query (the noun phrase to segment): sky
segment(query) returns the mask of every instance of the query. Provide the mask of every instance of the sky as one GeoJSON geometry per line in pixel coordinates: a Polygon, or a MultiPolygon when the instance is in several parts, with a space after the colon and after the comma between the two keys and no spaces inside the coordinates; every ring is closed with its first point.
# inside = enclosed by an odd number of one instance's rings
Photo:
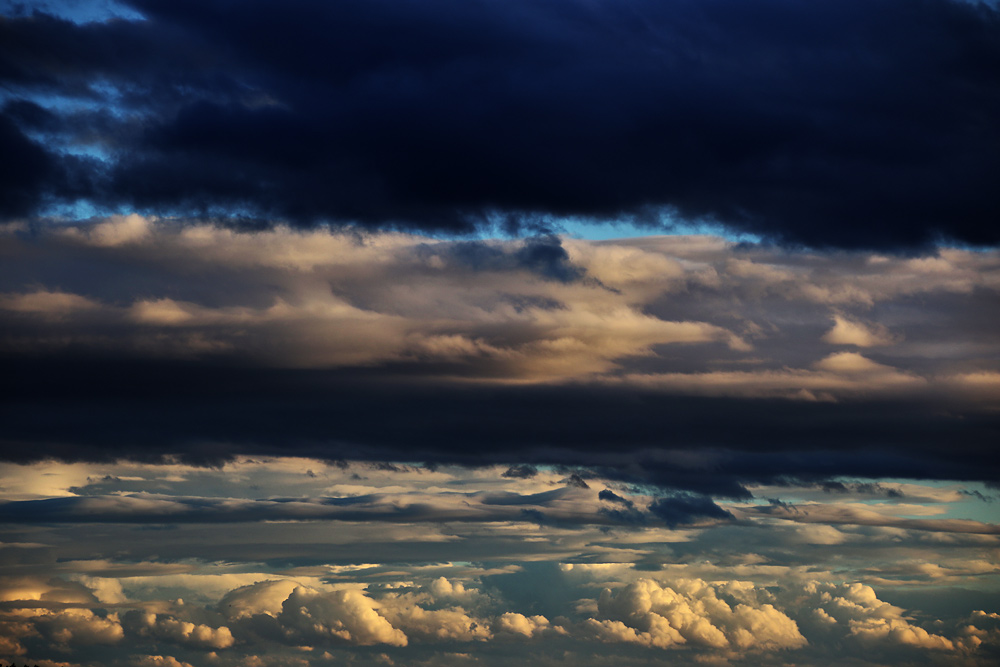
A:
{"type": "Polygon", "coordinates": [[[993,665],[1000,661],[1000,64],[1000,15],[994,3],[952,0],[284,0],[1,0],[0,17],[0,667],[167,667],[803,665],[993,665]]]}

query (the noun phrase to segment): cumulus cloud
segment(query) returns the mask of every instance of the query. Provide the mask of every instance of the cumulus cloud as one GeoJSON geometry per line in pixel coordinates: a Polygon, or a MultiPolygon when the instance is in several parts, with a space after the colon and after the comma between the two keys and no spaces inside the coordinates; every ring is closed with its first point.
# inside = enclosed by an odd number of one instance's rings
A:
{"type": "Polygon", "coordinates": [[[133,667],[192,667],[191,663],[180,661],[172,656],[152,655],[135,657],[132,663],[133,667]]]}
{"type": "Polygon", "coordinates": [[[538,635],[550,628],[550,624],[549,620],[542,616],[536,615],[529,617],[519,613],[513,612],[506,612],[498,617],[493,625],[497,633],[504,633],[522,636],[528,638],[538,635]]]}
{"type": "Polygon", "coordinates": [[[278,619],[282,625],[297,633],[306,641],[314,641],[322,643],[345,643],[361,645],[386,644],[404,647],[408,642],[407,636],[400,630],[392,626],[377,610],[378,604],[358,590],[347,589],[325,593],[299,586],[295,588],[283,603],[278,619]]]}
{"type": "MultiPolygon", "coordinates": [[[[410,564],[419,542],[377,564],[303,566],[294,568],[307,585],[283,576],[207,574],[129,577],[120,580],[130,599],[123,614],[107,612],[93,596],[80,596],[72,585],[50,584],[49,604],[67,605],[57,599],[76,600],[74,608],[43,608],[17,588],[37,590],[40,581],[10,581],[6,588],[18,606],[0,611],[0,619],[12,653],[32,656],[42,641],[66,651],[121,646],[136,665],[183,665],[194,650],[213,664],[269,664],[275,661],[330,659],[341,651],[406,651],[411,658],[456,645],[488,664],[526,649],[540,655],[570,645],[583,646],[590,657],[580,663],[598,665],[621,658],[620,645],[672,651],[679,662],[755,656],[761,661],[774,660],[765,653],[789,652],[788,659],[820,664],[834,647],[841,658],[887,662],[900,655],[965,657],[971,664],[988,664],[990,652],[1000,645],[995,614],[980,611],[942,622],[886,602],[868,583],[839,584],[812,578],[823,574],[821,563],[808,567],[779,565],[778,554],[807,549],[809,542],[786,542],[783,533],[769,530],[760,539],[775,546],[766,558],[749,559],[747,552],[760,546],[754,540],[724,535],[715,540],[702,529],[665,541],[672,531],[640,525],[629,533],[577,532],[539,526],[529,532],[495,523],[479,533],[455,532],[466,543],[507,531],[513,567],[486,569],[451,564],[410,564]],[[668,565],[638,569],[631,559],[661,551],[667,545],[676,550],[668,565]],[[161,599],[164,593],[198,599],[197,589],[222,591],[200,603],[161,599]],[[554,568],[540,563],[568,553],[588,561],[554,568]],[[549,543],[525,562],[524,544],[549,543]],[[682,562],[707,552],[720,562],[682,562]],[[595,541],[608,540],[614,549],[595,552],[595,541]],[[623,562],[598,562],[613,554],[629,554],[623,562]],[[712,578],[677,575],[702,569],[712,578]],[[163,653],[169,643],[182,653],[163,653]],[[139,588],[134,579],[153,579],[139,588]],[[731,578],[736,571],[753,579],[731,578]]],[[[853,547],[846,532],[840,540],[819,540],[841,572],[851,568],[853,547]]],[[[856,572],[872,572],[871,551],[862,550],[856,572]]],[[[557,485],[560,476],[542,470],[536,475],[557,485]]],[[[316,525],[306,525],[302,535],[315,541],[316,525]]],[[[454,553],[455,543],[445,541],[437,553],[454,553]]],[[[342,528],[353,542],[361,525],[342,528]]],[[[478,477],[488,484],[501,478],[495,472],[478,477]]],[[[209,533],[228,542],[228,534],[214,527],[209,533]]],[[[78,569],[85,565],[73,561],[60,567],[78,569]]],[[[510,479],[512,485],[545,482],[510,479]]],[[[261,544],[267,532],[256,531],[254,539],[261,544]]],[[[440,471],[427,484],[441,484],[440,471]]],[[[748,530],[745,525],[717,529],[748,530]]],[[[208,570],[232,566],[213,563],[208,570]]],[[[945,547],[953,555],[958,545],[945,547]]]]}
{"type": "Polygon", "coordinates": [[[226,594],[220,601],[218,606],[221,612],[228,618],[233,619],[260,614],[275,616],[281,613],[283,603],[300,584],[291,580],[283,579],[260,582],[235,589],[226,594]]]}
{"type": "Polygon", "coordinates": [[[856,583],[848,585],[810,585],[806,589],[822,620],[848,629],[849,638],[863,643],[874,644],[884,643],[905,645],[929,650],[954,651],[957,645],[951,640],[939,635],[931,633],[906,618],[903,610],[879,599],[872,588],[864,584],[856,583]]]}
{"type": "Polygon", "coordinates": [[[57,611],[39,610],[23,615],[28,617],[39,633],[48,640],[60,645],[75,645],[113,644],[121,642],[125,635],[117,614],[99,615],[89,609],[71,608],[57,611]]]}
{"type": "Polygon", "coordinates": [[[140,635],[146,635],[184,645],[202,648],[221,649],[231,647],[235,640],[229,628],[225,626],[215,627],[174,618],[170,616],[148,612],[128,612],[123,619],[130,630],[140,635]]]}
{"type": "Polygon", "coordinates": [[[595,622],[588,624],[605,641],[615,638],[665,648],[687,643],[718,649],[734,648],[741,650],[759,649],[764,650],[800,648],[808,643],[793,620],[770,604],[751,605],[744,603],[730,605],[717,595],[716,588],[699,580],[681,581],[674,584],[676,589],[649,579],[641,579],[616,592],[606,589],[601,595],[598,608],[602,616],[600,630],[595,622]]]}
{"type": "Polygon", "coordinates": [[[417,604],[416,599],[400,596],[382,600],[382,612],[391,623],[405,633],[407,637],[424,641],[483,641],[492,637],[487,620],[471,616],[460,605],[441,609],[427,609],[417,604]]]}

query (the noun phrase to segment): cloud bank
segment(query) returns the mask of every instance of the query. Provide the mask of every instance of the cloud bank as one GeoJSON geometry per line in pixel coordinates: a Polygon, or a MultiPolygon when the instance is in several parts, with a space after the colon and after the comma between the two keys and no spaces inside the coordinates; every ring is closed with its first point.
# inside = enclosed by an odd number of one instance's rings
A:
{"type": "Polygon", "coordinates": [[[651,2],[524,1],[457,5],[447,2],[245,2],[236,14],[222,1],[130,0],[111,12],[95,3],[92,20],[13,7],[0,25],[0,74],[7,83],[0,130],[4,156],[2,214],[25,217],[84,204],[103,212],[217,215],[245,225],[277,217],[300,225],[323,221],[455,232],[499,225],[521,230],[554,225],[553,219],[624,220],[652,226],[703,221],[796,244],[839,247],[924,248],[942,239],[995,246],[1000,145],[995,120],[1000,114],[1000,20],[993,5],[978,2],[882,0],[651,2]]]}
{"type": "Polygon", "coordinates": [[[1000,626],[996,615],[997,524],[968,520],[989,504],[982,485],[869,482],[845,479],[836,484],[754,488],[753,500],[711,502],[630,486],[579,468],[585,487],[561,470],[542,465],[532,476],[504,476],[504,467],[417,466],[350,463],[330,464],[314,459],[275,458],[265,461],[242,458],[217,469],[186,465],[36,463],[0,469],[4,501],[0,518],[0,623],[5,653],[19,663],[96,665],[324,665],[380,662],[508,665],[510,659],[571,660],[582,665],[726,662],[749,665],[788,663],[829,664],[830,653],[853,664],[992,664],[1000,650],[1000,626]],[[31,508],[41,505],[58,508],[42,516],[31,508]],[[609,503],[633,512],[607,513],[609,503]]]}
{"type": "Polygon", "coordinates": [[[941,249],[935,256],[904,257],[855,252],[825,256],[698,235],[597,242],[550,236],[516,240],[448,241],[407,234],[279,227],[250,234],[207,223],[159,221],[132,215],[84,224],[36,227],[9,225],[1,238],[0,298],[6,459],[132,459],[222,461],[240,454],[282,454],[394,461],[588,465],[630,481],[745,498],[745,484],[849,475],[996,481],[1000,475],[993,453],[1000,382],[995,318],[1000,262],[996,253],[941,249]]]}

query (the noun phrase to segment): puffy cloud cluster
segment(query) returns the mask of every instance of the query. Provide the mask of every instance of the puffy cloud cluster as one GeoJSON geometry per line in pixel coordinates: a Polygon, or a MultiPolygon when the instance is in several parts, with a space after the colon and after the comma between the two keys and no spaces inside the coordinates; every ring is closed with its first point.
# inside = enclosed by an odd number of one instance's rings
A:
{"type": "Polygon", "coordinates": [[[748,599],[731,604],[719,597],[717,588],[700,580],[680,580],[668,586],[651,579],[640,579],[617,591],[604,589],[598,603],[600,619],[591,619],[585,624],[603,641],[625,641],[663,648],[684,644],[721,649],[730,649],[744,651],[753,649],[770,650],[800,648],[809,644],[794,621],[769,603],[759,604],[748,599]]]}
{"type": "Polygon", "coordinates": [[[405,572],[396,567],[364,579],[365,568],[348,568],[344,582],[303,584],[286,577],[275,577],[229,590],[216,603],[203,606],[189,603],[147,600],[141,605],[158,611],[130,610],[121,615],[102,609],[99,603],[55,609],[20,606],[2,613],[4,645],[9,655],[36,655],[40,646],[56,646],[64,654],[103,647],[125,646],[135,667],[180,667],[206,660],[218,665],[292,663],[305,666],[330,660],[339,651],[421,651],[423,647],[463,646],[460,651],[490,660],[496,650],[508,653],[527,643],[535,648],[593,644],[595,652],[626,643],[640,650],[671,651],[680,661],[760,657],[779,650],[818,664],[834,645],[846,656],[867,656],[877,665],[899,655],[950,656],[967,660],[970,665],[986,664],[1000,649],[1000,622],[995,614],[979,610],[959,620],[918,623],[902,608],[881,600],[871,586],[810,581],[802,585],[756,583],[742,579],[710,580],[637,570],[629,564],[565,565],[540,588],[528,571],[508,570],[506,584],[488,576],[479,581],[420,575],[421,567],[405,572]],[[551,612],[539,613],[529,607],[568,585],[551,612]],[[508,585],[520,577],[536,591],[522,598],[508,585]],[[176,649],[164,654],[166,644],[176,649]]]}
{"type": "Polygon", "coordinates": [[[297,632],[307,641],[317,641],[321,643],[340,642],[362,645],[381,644],[405,646],[408,640],[403,632],[395,628],[377,612],[377,603],[359,591],[350,589],[321,592],[297,586],[285,601],[278,619],[284,627],[297,632]]]}
{"type": "Polygon", "coordinates": [[[1000,613],[977,610],[970,615],[959,629],[960,643],[973,650],[985,648],[995,655],[1000,655],[1000,613]]]}
{"type": "Polygon", "coordinates": [[[814,607],[814,615],[817,623],[847,631],[848,637],[864,644],[896,644],[937,651],[953,651],[960,646],[954,641],[938,634],[933,634],[913,623],[906,616],[904,610],[879,599],[872,587],[859,583],[849,585],[813,584],[806,587],[805,591],[808,596],[806,605],[814,607]]]}
{"type": "Polygon", "coordinates": [[[95,612],[90,607],[96,607],[100,604],[90,591],[79,584],[55,578],[39,577],[2,577],[0,581],[0,600],[5,604],[0,613],[0,650],[9,655],[24,655],[27,648],[21,643],[26,639],[39,639],[64,650],[72,647],[117,644],[125,637],[118,613],[95,612]]]}
{"type": "Polygon", "coordinates": [[[23,653],[23,649],[19,648],[18,641],[28,637],[39,637],[55,646],[66,648],[96,645],[118,644],[126,636],[117,613],[96,613],[90,609],[72,607],[63,609],[29,608],[14,609],[5,614],[4,629],[10,632],[6,641],[11,645],[14,653],[23,653]]]}
{"type": "Polygon", "coordinates": [[[137,657],[133,663],[133,667],[193,667],[190,663],[181,661],[171,656],[153,655],[137,657]]]}
{"type": "Polygon", "coordinates": [[[240,588],[227,594],[219,604],[221,610],[235,620],[244,619],[251,622],[255,616],[262,615],[274,620],[268,627],[277,627],[281,637],[305,643],[370,645],[379,644],[405,646],[408,640],[405,634],[390,624],[378,611],[379,605],[361,591],[352,588],[327,591],[321,591],[286,581],[266,581],[240,588]]]}
{"type": "Polygon", "coordinates": [[[225,626],[215,627],[177,619],[167,615],[145,612],[128,612],[122,620],[128,625],[130,630],[141,636],[148,636],[198,648],[213,649],[221,649],[231,647],[235,641],[229,628],[225,626]]]}
{"type": "Polygon", "coordinates": [[[548,619],[540,615],[526,616],[516,612],[507,612],[497,617],[494,627],[496,632],[522,636],[528,638],[539,636],[551,628],[558,632],[565,634],[565,629],[558,627],[553,628],[548,619]]]}
{"type": "Polygon", "coordinates": [[[230,619],[237,619],[258,614],[264,614],[274,617],[281,613],[283,603],[300,584],[286,579],[278,579],[267,581],[259,582],[235,589],[226,594],[221,600],[218,605],[220,612],[230,619]]]}

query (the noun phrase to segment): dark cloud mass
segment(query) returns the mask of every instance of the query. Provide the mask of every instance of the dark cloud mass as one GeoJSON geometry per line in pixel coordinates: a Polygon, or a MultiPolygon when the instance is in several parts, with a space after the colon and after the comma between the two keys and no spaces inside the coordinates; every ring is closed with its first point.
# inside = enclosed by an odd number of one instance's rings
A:
{"type": "Polygon", "coordinates": [[[1000,17],[990,5],[946,0],[900,0],[593,2],[541,0],[508,2],[254,1],[135,0],[126,4],[146,19],[79,23],[42,13],[11,12],[0,24],[0,71],[7,99],[0,134],[4,156],[2,215],[27,215],[82,200],[104,210],[138,210],[149,213],[204,213],[246,221],[274,216],[300,223],[334,220],[462,233],[486,224],[516,228],[544,224],[549,215],[628,220],[657,226],[667,219],[719,221],[737,230],[815,246],[913,248],[944,238],[975,244],[997,244],[1000,203],[994,184],[1000,176],[1000,17]]]}
{"type": "Polygon", "coordinates": [[[677,495],[669,497],[658,498],[649,507],[650,512],[660,518],[671,528],[692,523],[702,518],[724,520],[733,518],[732,514],[715,504],[710,498],[687,495],[677,495]]]}
{"type": "MultiPolygon", "coordinates": [[[[178,363],[79,361],[64,359],[7,361],[2,385],[3,459],[30,462],[51,457],[74,461],[128,459],[155,461],[174,456],[189,462],[214,465],[240,454],[315,456],[329,461],[343,457],[378,460],[441,461],[480,465],[518,460],[536,464],[589,465],[613,479],[737,498],[749,497],[745,484],[793,479],[821,481],[833,476],[1000,481],[1000,469],[993,447],[1000,429],[996,414],[968,408],[948,414],[938,405],[899,400],[846,404],[665,396],[639,389],[588,387],[478,388],[365,378],[351,373],[251,370],[178,363]]],[[[510,478],[530,478],[530,466],[516,466],[505,474],[510,478]]]]}

